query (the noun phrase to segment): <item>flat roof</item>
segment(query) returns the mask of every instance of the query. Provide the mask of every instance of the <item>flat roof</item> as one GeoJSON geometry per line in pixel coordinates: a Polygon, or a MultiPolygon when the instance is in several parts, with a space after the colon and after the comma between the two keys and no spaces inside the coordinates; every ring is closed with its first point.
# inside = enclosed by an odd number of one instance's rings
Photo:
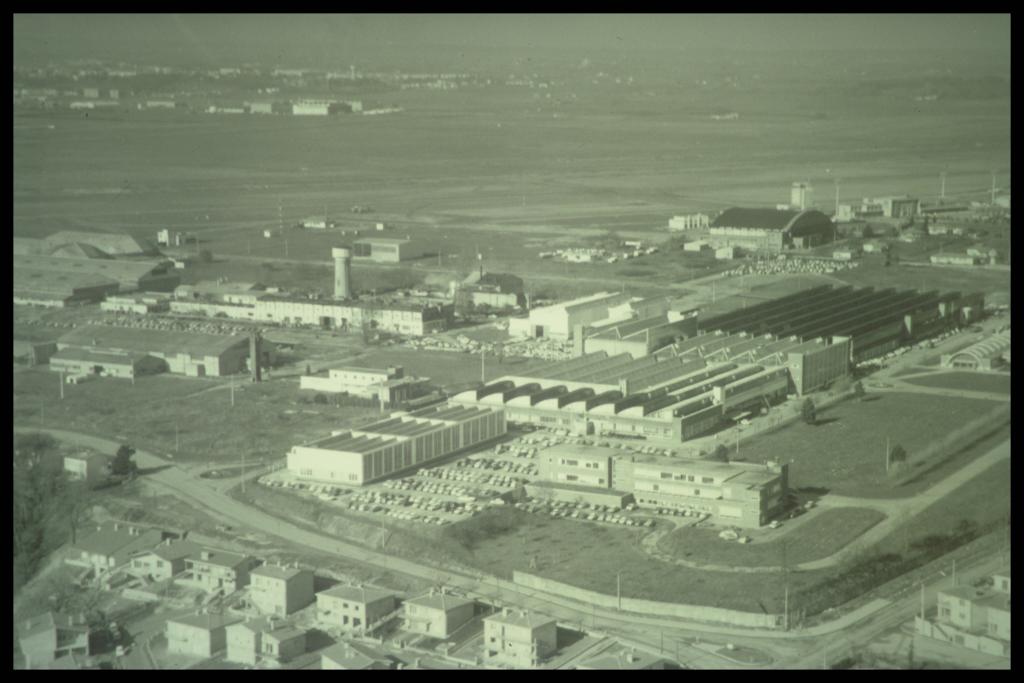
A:
{"type": "Polygon", "coordinates": [[[248,556],[224,551],[203,548],[198,556],[189,558],[193,563],[204,564],[233,568],[238,566],[250,558],[248,556]],[[204,552],[209,553],[208,557],[204,559],[201,554],[204,552]]]}
{"type": "Polygon", "coordinates": [[[116,365],[132,365],[137,361],[146,357],[145,354],[129,352],[124,353],[95,351],[79,348],[65,348],[54,353],[51,357],[51,362],[64,360],[94,362],[99,364],[116,365]]]}
{"type": "Polygon", "coordinates": [[[86,325],[73,330],[58,338],[58,344],[80,347],[149,353],[159,353],[175,356],[179,354],[187,354],[193,356],[218,355],[239,345],[248,344],[248,338],[240,335],[217,335],[198,333],[98,325],[86,325]]]}
{"type": "Polygon", "coordinates": [[[595,446],[589,446],[567,443],[554,445],[543,449],[542,453],[556,454],[568,457],[576,457],[593,460],[596,459],[621,456],[623,451],[609,447],[595,446]]]}
{"type": "Polygon", "coordinates": [[[350,432],[339,435],[325,438],[325,439],[307,444],[309,447],[348,452],[361,453],[365,453],[373,450],[387,441],[382,437],[359,435],[354,435],[350,432]]]}

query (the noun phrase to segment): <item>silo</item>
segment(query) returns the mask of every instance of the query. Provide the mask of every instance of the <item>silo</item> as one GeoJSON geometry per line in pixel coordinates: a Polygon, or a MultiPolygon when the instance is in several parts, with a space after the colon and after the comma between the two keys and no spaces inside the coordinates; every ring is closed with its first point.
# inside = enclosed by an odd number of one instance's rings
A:
{"type": "Polygon", "coordinates": [[[335,299],[348,299],[352,298],[351,278],[350,274],[351,260],[351,253],[349,249],[345,248],[332,248],[332,254],[335,264],[335,280],[334,295],[335,299]]]}

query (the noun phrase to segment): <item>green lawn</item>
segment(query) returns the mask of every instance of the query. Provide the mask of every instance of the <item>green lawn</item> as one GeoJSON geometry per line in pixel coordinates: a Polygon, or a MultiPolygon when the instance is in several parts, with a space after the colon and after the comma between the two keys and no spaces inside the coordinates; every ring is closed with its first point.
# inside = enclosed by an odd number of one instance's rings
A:
{"type": "Polygon", "coordinates": [[[801,525],[795,537],[745,544],[719,539],[717,529],[689,527],[679,528],[660,540],[659,548],[673,556],[705,563],[738,566],[782,566],[784,552],[786,563],[790,566],[827,557],[840,550],[871,527],[885,519],[885,515],[878,511],[865,508],[837,508],[818,512],[813,519],[801,525]]]}
{"type": "Polygon", "coordinates": [[[905,380],[910,384],[937,388],[1007,394],[1011,393],[1011,376],[1007,373],[999,373],[949,372],[905,380]]]}
{"type": "Polygon", "coordinates": [[[820,487],[844,495],[874,497],[910,495],[914,491],[894,490],[894,482],[885,473],[886,438],[893,444],[899,444],[911,455],[964,423],[1001,408],[991,401],[897,392],[885,392],[868,396],[866,401],[846,400],[820,412],[818,425],[808,425],[800,421],[771,434],[763,436],[743,445],[740,455],[747,460],[757,462],[769,459],[790,462],[790,487],[820,487]]]}

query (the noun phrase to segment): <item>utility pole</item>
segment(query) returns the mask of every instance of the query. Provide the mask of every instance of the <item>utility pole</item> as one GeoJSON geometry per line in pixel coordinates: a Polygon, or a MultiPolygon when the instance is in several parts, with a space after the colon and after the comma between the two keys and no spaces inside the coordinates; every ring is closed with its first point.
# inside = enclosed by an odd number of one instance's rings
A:
{"type": "Polygon", "coordinates": [[[40,403],[40,416],[41,426],[45,426],[45,405],[43,400],[41,398],[40,403]]]}
{"type": "Polygon", "coordinates": [[[944,203],[946,195],[945,191],[946,189],[946,172],[942,172],[940,175],[941,179],[941,186],[940,203],[944,203]]]}
{"type": "Polygon", "coordinates": [[[788,581],[785,586],[784,599],[784,620],[785,630],[789,632],[789,610],[788,606],[789,602],[789,598],[788,581]]]}
{"type": "Polygon", "coordinates": [[[180,444],[179,437],[179,426],[177,422],[175,424],[175,452],[178,453],[180,444]]]}
{"type": "Polygon", "coordinates": [[[921,583],[921,595],[920,616],[923,621],[925,617],[925,587],[923,581],[921,583]]]}
{"type": "Polygon", "coordinates": [[[64,398],[64,386],[65,382],[64,377],[64,372],[62,369],[59,376],[60,382],[60,399],[63,400],[64,398]]]}
{"type": "Polygon", "coordinates": [[[245,449],[243,446],[241,453],[241,474],[242,478],[241,485],[241,490],[244,496],[245,490],[245,449]]]}
{"type": "Polygon", "coordinates": [[[234,391],[233,374],[230,377],[230,396],[231,406],[234,407],[235,405],[235,395],[234,391]]]}
{"type": "Polygon", "coordinates": [[[617,609],[621,612],[621,571],[618,571],[616,575],[617,579],[617,609]]]}
{"type": "Polygon", "coordinates": [[[288,241],[286,237],[284,240],[284,247],[285,257],[287,258],[289,253],[288,250],[288,241]]]}
{"type": "Polygon", "coordinates": [[[889,437],[887,437],[886,442],[886,471],[888,474],[890,467],[890,454],[891,454],[889,437]]]}
{"type": "Polygon", "coordinates": [[[955,588],[957,584],[956,571],[956,561],[957,560],[953,559],[952,566],[952,584],[955,588]]]}
{"type": "Polygon", "coordinates": [[[996,185],[996,172],[993,170],[991,173],[992,180],[991,191],[991,204],[995,205],[996,185]]]}
{"type": "Polygon", "coordinates": [[[482,347],[481,352],[481,382],[484,383],[486,382],[485,375],[485,351],[482,347]]]}

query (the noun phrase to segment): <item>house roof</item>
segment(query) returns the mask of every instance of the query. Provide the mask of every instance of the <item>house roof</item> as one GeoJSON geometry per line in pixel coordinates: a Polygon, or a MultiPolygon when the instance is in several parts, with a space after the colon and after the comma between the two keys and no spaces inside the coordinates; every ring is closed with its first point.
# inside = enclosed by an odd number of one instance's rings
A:
{"type": "Polygon", "coordinates": [[[140,282],[151,276],[165,276],[174,275],[173,270],[168,270],[167,262],[151,260],[139,261],[93,258],[68,258],[63,256],[26,254],[21,256],[13,262],[16,285],[19,281],[18,272],[23,271],[22,278],[26,283],[32,276],[45,280],[54,279],[61,275],[68,276],[86,276],[93,279],[102,278],[115,281],[126,287],[138,287],[140,282]],[[39,273],[38,277],[31,273],[39,273]]]}
{"type": "Polygon", "coordinates": [[[250,559],[248,556],[224,551],[201,548],[199,553],[189,558],[193,563],[200,564],[205,564],[231,568],[236,568],[246,561],[250,559]],[[201,554],[205,551],[209,555],[204,559],[201,554]]]}
{"type": "Polygon", "coordinates": [[[137,535],[131,534],[127,525],[114,529],[113,525],[107,525],[86,537],[78,540],[72,549],[94,555],[110,556],[119,551],[129,552],[155,547],[162,539],[163,534],[159,530],[151,529],[145,530],[139,529],[137,535]]]}
{"type": "Polygon", "coordinates": [[[306,631],[295,627],[284,622],[275,628],[262,631],[265,637],[281,641],[291,640],[295,638],[306,636],[306,631]]]}
{"type": "Polygon", "coordinates": [[[387,656],[369,647],[352,642],[342,641],[322,651],[322,656],[348,669],[358,669],[371,668],[375,664],[391,665],[387,656]]]}
{"type": "Polygon", "coordinates": [[[185,625],[206,630],[212,630],[229,626],[239,622],[243,618],[226,614],[200,613],[188,615],[168,619],[168,623],[173,623],[185,625]]]}
{"type": "Polygon", "coordinates": [[[60,614],[49,611],[25,620],[18,625],[19,638],[25,639],[58,628],[86,633],[90,630],[87,624],[74,624],[71,616],[60,614]]]}
{"type": "Polygon", "coordinates": [[[532,629],[547,625],[556,622],[556,620],[548,616],[526,611],[522,612],[518,611],[513,611],[508,614],[498,613],[485,618],[485,622],[498,623],[514,626],[527,627],[532,629]]]}
{"type": "Polygon", "coordinates": [[[394,592],[381,589],[356,586],[349,586],[340,584],[317,594],[348,600],[355,602],[368,604],[389,598],[396,597],[394,592]]]}
{"type": "Polygon", "coordinates": [[[133,351],[143,353],[158,353],[174,356],[182,353],[197,357],[212,355],[219,355],[240,344],[248,344],[247,338],[239,335],[220,335],[95,325],[80,326],[57,339],[59,345],[76,347],[95,348],[99,350],[133,351]]]}
{"type": "Polygon", "coordinates": [[[439,594],[426,595],[406,601],[406,605],[413,605],[448,611],[467,605],[475,604],[473,600],[451,595],[439,594]]]}
{"type": "Polygon", "coordinates": [[[108,365],[132,365],[145,357],[145,354],[135,353],[110,353],[77,348],[65,348],[54,353],[51,357],[51,362],[64,360],[93,362],[108,365]]]}
{"type": "Polygon", "coordinates": [[[284,580],[288,580],[304,573],[308,573],[308,570],[301,569],[294,567],[283,567],[275,565],[265,564],[250,572],[250,576],[262,576],[284,580]]]}
{"type": "Polygon", "coordinates": [[[801,211],[791,210],[781,210],[766,208],[734,208],[725,209],[709,226],[715,228],[723,227],[757,229],[773,231],[790,231],[799,224],[804,225],[822,225],[831,224],[830,220],[825,214],[813,209],[809,209],[801,211]]]}
{"type": "Polygon", "coordinates": [[[202,549],[199,545],[189,541],[174,541],[170,543],[164,543],[153,549],[142,554],[146,554],[151,553],[166,561],[171,561],[196,556],[200,553],[202,549]]]}

